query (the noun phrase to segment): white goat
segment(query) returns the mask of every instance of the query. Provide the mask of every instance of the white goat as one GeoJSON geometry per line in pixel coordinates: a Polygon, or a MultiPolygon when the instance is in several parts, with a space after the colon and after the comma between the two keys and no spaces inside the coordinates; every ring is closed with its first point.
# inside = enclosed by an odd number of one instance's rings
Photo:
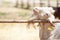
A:
{"type": "MultiPolygon", "coordinates": [[[[54,11],[53,8],[49,7],[34,7],[33,9],[33,13],[31,18],[28,20],[36,20],[43,19],[47,19],[51,22],[54,21],[54,16],[53,15],[54,11]]],[[[28,28],[30,24],[31,23],[28,23],[28,28]]],[[[35,24],[33,23],[32,23],[33,25],[35,24]]],[[[33,26],[34,28],[36,27],[34,26],[33,26]]]]}
{"type": "Polygon", "coordinates": [[[38,7],[39,10],[42,9],[42,13],[41,11],[40,14],[41,19],[46,19],[50,22],[48,23],[44,23],[44,25],[40,24],[42,25],[40,25],[41,27],[40,32],[39,30],[40,40],[42,36],[42,35],[44,35],[44,39],[48,40],[49,36],[50,38],[50,33],[48,29],[48,27],[50,27],[54,26],[52,22],[53,20],[54,22],[55,18],[53,14],[54,12],[53,8],[49,7],[42,7],[39,9],[38,7]],[[44,30],[42,29],[43,25],[45,28],[44,30]],[[44,31],[44,34],[41,33],[43,32],[41,31],[44,31]]]}
{"type": "MultiPolygon", "coordinates": [[[[51,32],[52,35],[51,35],[51,37],[49,38],[50,40],[60,40],[60,23],[54,23],[55,27],[54,30],[51,32]]],[[[57,10],[55,12],[57,14],[55,15],[56,18],[55,20],[59,21],[60,20],[59,16],[60,17],[59,14],[60,14],[60,11],[58,7],[57,10]],[[57,15],[57,16],[56,15],[57,15]]]]}
{"type": "Polygon", "coordinates": [[[60,23],[55,23],[55,25],[54,23],[55,27],[53,31],[52,30],[51,35],[49,39],[50,40],[60,40],[60,23]]]}

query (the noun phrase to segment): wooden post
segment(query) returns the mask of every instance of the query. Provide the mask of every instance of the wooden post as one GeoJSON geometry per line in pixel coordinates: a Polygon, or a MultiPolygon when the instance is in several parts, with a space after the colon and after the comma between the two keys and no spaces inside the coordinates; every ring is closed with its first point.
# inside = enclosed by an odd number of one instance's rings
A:
{"type": "Polygon", "coordinates": [[[40,0],[40,7],[42,7],[42,0],[40,0]]]}
{"type": "Polygon", "coordinates": [[[35,1],[36,0],[33,0],[33,7],[35,7],[35,3],[36,5],[35,1]]]}
{"type": "Polygon", "coordinates": [[[21,0],[21,8],[25,7],[24,6],[24,4],[23,0],[21,0]]]}
{"type": "Polygon", "coordinates": [[[59,0],[57,0],[57,7],[59,7],[59,0]]]}
{"type": "Polygon", "coordinates": [[[44,28],[45,30],[44,25],[44,23],[39,24],[41,25],[41,28],[39,32],[41,33],[39,33],[40,39],[41,40],[45,40],[44,35],[44,30],[45,32],[44,28]]]}
{"type": "Polygon", "coordinates": [[[46,23],[42,23],[40,24],[41,30],[39,31],[40,33],[39,32],[40,40],[47,40],[48,39],[50,34],[47,33],[49,33],[48,30],[48,26],[46,26],[46,23]]]}
{"type": "Polygon", "coordinates": [[[48,0],[48,7],[50,7],[50,0],[48,0]]]}
{"type": "Polygon", "coordinates": [[[27,5],[26,9],[30,9],[30,7],[29,0],[27,0],[27,5]]]}
{"type": "Polygon", "coordinates": [[[19,0],[16,0],[16,4],[15,7],[18,8],[19,4],[19,0]]]}

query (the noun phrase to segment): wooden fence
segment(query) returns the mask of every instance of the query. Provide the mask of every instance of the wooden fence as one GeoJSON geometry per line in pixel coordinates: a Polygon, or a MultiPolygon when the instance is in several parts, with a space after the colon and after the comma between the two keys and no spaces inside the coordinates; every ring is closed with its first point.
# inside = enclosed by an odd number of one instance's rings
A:
{"type": "MultiPolygon", "coordinates": [[[[45,0],[47,1],[43,0],[39,0],[38,2],[35,0],[32,1],[32,5],[29,0],[28,0],[26,4],[27,5],[27,9],[29,9],[31,7],[39,6],[43,6],[54,7],[60,7],[60,1],[58,0],[45,0]]],[[[24,2],[20,2],[23,4],[21,4],[22,6],[25,5],[24,2]]],[[[23,0],[23,1],[24,1],[25,0],[23,0]]]]}
{"type": "MultiPolygon", "coordinates": [[[[5,21],[0,20],[0,23],[42,23],[40,22],[45,23],[49,23],[46,21],[36,20],[32,21],[24,20],[15,20],[17,21],[11,20],[3,20],[5,21]]],[[[59,21],[53,21],[53,23],[60,23],[60,19],[59,21]]]]}

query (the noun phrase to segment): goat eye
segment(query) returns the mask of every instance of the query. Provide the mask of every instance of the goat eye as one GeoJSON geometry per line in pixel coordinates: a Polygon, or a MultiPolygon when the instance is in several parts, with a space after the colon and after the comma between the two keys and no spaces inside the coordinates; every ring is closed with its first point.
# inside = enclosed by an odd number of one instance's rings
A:
{"type": "Polygon", "coordinates": [[[47,12],[46,15],[48,16],[47,12]]]}

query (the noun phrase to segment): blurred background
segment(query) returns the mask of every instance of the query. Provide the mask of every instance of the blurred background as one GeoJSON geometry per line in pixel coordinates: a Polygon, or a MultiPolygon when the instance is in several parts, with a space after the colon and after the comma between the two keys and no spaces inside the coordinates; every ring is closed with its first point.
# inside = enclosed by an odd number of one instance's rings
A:
{"type": "MultiPolygon", "coordinates": [[[[32,14],[32,10],[34,7],[38,7],[42,6],[47,7],[45,6],[52,7],[60,7],[60,0],[0,0],[0,20],[28,20],[30,15],[32,14]]],[[[39,29],[38,26],[35,30],[32,26],[31,29],[26,28],[27,24],[28,23],[0,23],[0,40],[39,40],[39,29]]]]}
{"type": "Polygon", "coordinates": [[[47,7],[45,6],[52,7],[60,7],[60,0],[0,0],[0,20],[14,20],[12,19],[16,20],[14,19],[18,20],[23,19],[28,19],[29,16],[32,12],[33,7],[38,7],[42,6],[47,7]]]}

